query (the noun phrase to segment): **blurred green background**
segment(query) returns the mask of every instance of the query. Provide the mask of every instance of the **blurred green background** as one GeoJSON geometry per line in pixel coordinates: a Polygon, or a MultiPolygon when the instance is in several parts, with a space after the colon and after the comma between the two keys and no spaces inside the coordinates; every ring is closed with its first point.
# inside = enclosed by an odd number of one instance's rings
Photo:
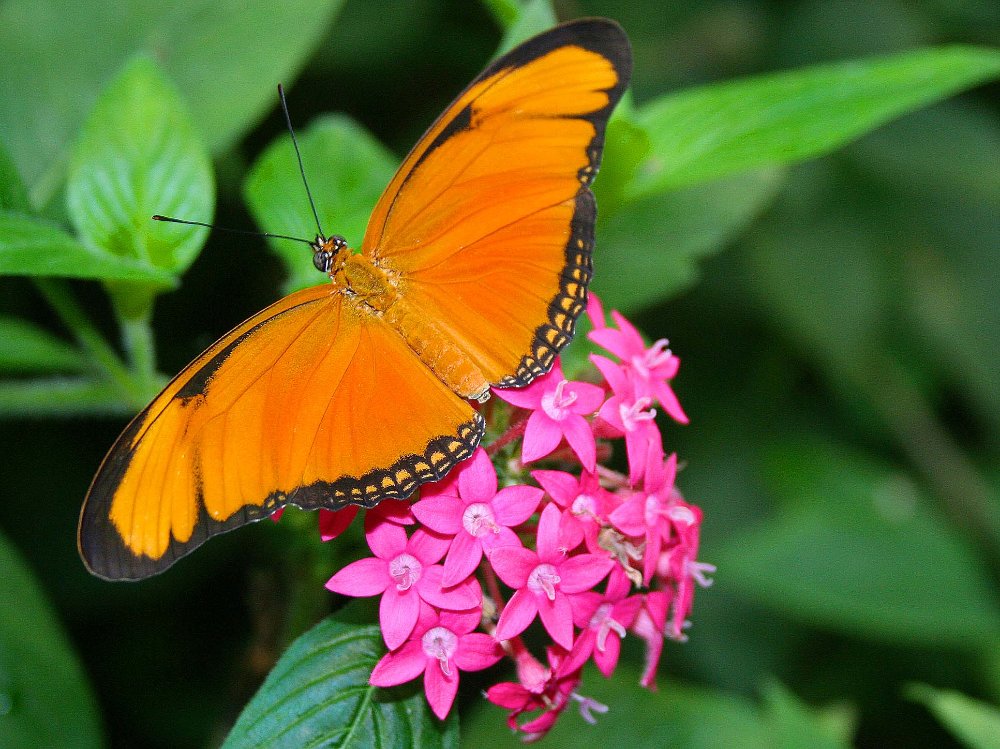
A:
{"type": "MultiPolygon", "coordinates": [[[[587,689],[612,707],[595,730],[567,714],[548,745],[629,740],[636,746],[999,746],[989,705],[1000,701],[1000,462],[1000,303],[1000,127],[997,83],[986,83],[921,107],[819,158],[787,166],[771,159],[718,181],[684,179],[633,200],[619,178],[631,149],[623,126],[596,185],[602,210],[593,290],[630,314],[651,338],[666,336],[684,362],[675,385],[692,425],[665,425],[665,441],[685,462],[678,486],[705,513],[702,560],[719,565],[714,587],[698,592],[689,643],[667,643],[656,695],[639,690],[639,649],[611,683],[588,677],[587,689]]],[[[310,518],[258,525],[217,539],[164,575],[138,584],[108,584],[87,575],[73,542],[80,503],[101,457],[146,395],[33,409],[24,394],[37,370],[78,369],[70,349],[56,367],[49,339],[45,366],[7,355],[0,397],[0,619],[0,745],[22,746],[9,720],[49,715],[50,746],[178,747],[216,745],[286,644],[329,605],[319,585],[335,569],[337,550],[309,548],[297,532],[310,518]]],[[[294,119],[304,134],[319,115],[339,111],[357,120],[397,158],[494,53],[503,35],[497,19],[517,4],[435,0],[305,0],[247,8],[241,3],[49,3],[0,1],[0,141],[24,183],[31,210],[64,227],[74,215],[64,181],[77,133],[101,92],[138,48],[160,62],[211,150],[217,186],[217,224],[253,228],[248,170],[284,129],[273,86],[285,82],[294,119]]],[[[995,46],[1000,40],[1000,6],[995,1],[715,0],[696,2],[557,2],[558,18],[605,15],[623,24],[635,48],[634,99],[637,108],[666,94],[733,78],[955,43],[995,46]]],[[[177,288],[157,299],[153,321],[158,371],[173,374],[223,332],[278,297],[286,268],[263,240],[214,233],[177,288]]],[[[69,340],[42,287],[10,268],[0,280],[0,334],[14,340],[13,318],[69,340]]],[[[471,690],[461,704],[464,746],[503,740],[502,715],[471,690]]],[[[71,281],[70,292],[107,340],[118,341],[115,310],[97,282],[71,281]]],[[[325,179],[385,182],[382,154],[370,174],[310,174],[320,203],[325,179]]],[[[305,201],[292,173],[282,199],[301,215],[305,201]]],[[[179,211],[177,201],[140,206],[143,213],[179,211]]],[[[695,142],[703,124],[694,117],[684,131],[695,142]]]]}

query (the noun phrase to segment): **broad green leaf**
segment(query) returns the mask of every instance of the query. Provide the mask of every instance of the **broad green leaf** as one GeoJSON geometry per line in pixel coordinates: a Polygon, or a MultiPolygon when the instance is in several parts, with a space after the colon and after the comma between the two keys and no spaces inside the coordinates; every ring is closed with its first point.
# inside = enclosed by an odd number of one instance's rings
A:
{"type": "Polygon", "coordinates": [[[167,4],[153,0],[131,0],[127,3],[106,4],[89,2],[53,4],[44,0],[13,0],[0,4],[0,101],[0,129],[37,205],[47,204],[63,180],[72,139],[105,84],[129,60],[141,53],[157,58],[190,104],[193,118],[215,154],[231,146],[276,104],[275,84],[292,80],[312,50],[323,37],[343,0],[290,0],[279,3],[246,3],[239,0],[181,0],[167,4]],[[75,43],[53,46],[54,40],[71,40],[75,43]]]}
{"type": "Polygon", "coordinates": [[[1000,749],[1000,709],[995,705],[988,704],[952,690],[937,689],[927,685],[915,684],[906,691],[910,698],[924,704],[949,730],[964,745],[970,749],[1000,749]]]}
{"type": "Polygon", "coordinates": [[[0,141],[0,210],[8,210],[28,213],[30,209],[26,190],[16,166],[7,151],[0,141]]]}
{"type": "Polygon", "coordinates": [[[87,368],[87,361],[80,351],[69,343],[53,335],[44,329],[26,321],[10,317],[0,316],[0,370],[19,372],[50,372],[54,371],[81,372],[87,368]]]}
{"type": "Polygon", "coordinates": [[[8,749],[33,749],[37,747],[100,747],[103,743],[95,702],[80,665],[51,607],[30,570],[6,538],[0,534],[0,594],[2,598],[0,605],[0,745],[8,749]]]}
{"type": "Polygon", "coordinates": [[[697,278],[697,263],[701,258],[720,251],[740,233],[773,199],[784,181],[781,170],[761,170],[715,182],[666,193],[627,203],[598,227],[594,262],[595,272],[592,286],[609,308],[636,310],[666,299],[694,283],[697,278]]]}
{"type": "MultiPolygon", "coordinates": [[[[387,149],[360,125],[344,115],[330,115],[318,119],[297,135],[306,173],[324,232],[343,235],[352,247],[360,247],[371,211],[395,170],[397,162],[387,149]]],[[[275,140],[260,156],[251,169],[244,184],[244,193],[255,219],[262,230],[313,240],[317,231],[299,171],[290,137],[286,135],[275,140]]],[[[323,277],[313,267],[308,246],[287,240],[270,239],[270,246],[283,258],[290,274],[284,288],[289,291],[322,283],[323,277]]]]}
{"type": "Polygon", "coordinates": [[[739,591],[742,596],[808,623],[886,641],[976,649],[994,641],[1000,633],[1000,606],[984,568],[965,541],[928,507],[928,501],[907,476],[836,446],[794,444],[776,450],[765,475],[785,504],[776,517],[762,521],[757,528],[732,538],[712,556],[724,587],[739,591]]]}
{"type": "Polygon", "coordinates": [[[174,276],[166,271],[127,257],[121,257],[89,249],[64,231],[45,221],[23,215],[0,212],[0,275],[28,275],[91,279],[136,281],[169,287],[175,284],[174,276]]]}
{"type": "Polygon", "coordinates": [[[422,689],[422,681],[391,690],[378,689],[367,684],[371,670],[384,652],[379,627],[345,624],[331,617],[321,622],[293,643],[275,666],[258,692],[241,714],[223,746],[227,749],[262,747],[298,749],[305,747],[412,747],[416,749],[456,746],[458,723],[454,713],[446,722],[438,721],[429,710],[422,689]]]}
{"type": "Polygon", "coordinates": [[[955,46],[920,50],[883,58],[842,62],[707,86],[662,97],[639,108],[637,123],[646,129],[652,146],[628,191],[633,198],[676,187],[707,181],[745,170],[794,162],[822,155],[895,117],[951,95],[1000,75],[1000,50],[955,46]]]}
{"type": "MultiPolygon", "coordinates": [[[[607,712],[590,711],[596,723],[588,725],[580,715],[580,702],[572,701],[541,745],[551,749],[578,749],[582,746],[605,747],[621,746],[631,749],[660,749],[664,747],[682,747],[686,749],[714,749],[718,747],[738,747],[745,749],[804,746],[831,747],[848,746],[847,742],[836,742],[818,718],[792,696],[786,694],[786,699],[796,701],[794,710],[777,710],[771,703],[763,713],[749,701],[721,692],[675,683],[661,676],[658,691],[652,692],[639,686],[639,675],[631,664],[622,660],[611,679],[602,678],[592,667],[585,668],[583,681],[574,693],[607,706],[607,712]],[[775,736],[793,736],[803,740],[799,743],[775,743],[775,736]]],[[[463,715],[462,746],[471,749],[488,746],[496,749],[524,747],[520,737],[505,729],[506,711],[485,702],[469,716],[463,715]]]]}
{"type": "Polygon", "coordinates": [[[204,222],[211,220],[214,203],[214,186],[210,160],[176,90],[151,59],[141,58],[132,61],[101,95],[83,129],[73,154],[67,188],[67,208],[80,236],[90,247],[179,273],[192,262],[207,238],[206,230],[192,226],[170,225],[152,221],[151,214],[158,213],[204,222]]]}

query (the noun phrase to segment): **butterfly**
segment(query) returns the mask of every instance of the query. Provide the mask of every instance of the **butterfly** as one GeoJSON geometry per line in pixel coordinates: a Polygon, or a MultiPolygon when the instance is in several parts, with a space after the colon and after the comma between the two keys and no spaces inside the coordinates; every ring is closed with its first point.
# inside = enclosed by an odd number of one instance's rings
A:
{"type": "Polygon", "coordinates": [[[338,236],[318,236],[312,244],[314,265],[328,277],[321,284],[292,293],[236,327],[195,359],[127,426],[104,459],[90,487],[81,512],[77,544],[86,567],[95,575],[112,580],[136,580],[161,572],[213,536],[268,516],[285,505],[336,510],[351,504],[371,508],[384,499],[409,497],[424,482],[438,481],[473,452],[484,434],[484,419],[471,402],[487,400],[491,388],[523,387],[550,369],[585,306],[594,239],[595,201],[589,186],[599,168],[608,118],[628,85],[632,56],[625,32],[612,20],[588,19],[560,25],[521,44],[489,65],[445,110],[408,155],[375,206],[357,254],[338,236]]]}

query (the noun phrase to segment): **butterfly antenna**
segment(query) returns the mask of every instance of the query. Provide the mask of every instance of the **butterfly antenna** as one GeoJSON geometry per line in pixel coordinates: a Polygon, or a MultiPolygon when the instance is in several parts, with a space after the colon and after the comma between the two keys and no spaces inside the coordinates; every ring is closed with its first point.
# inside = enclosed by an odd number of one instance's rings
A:
{"type": "Polygon", "coordinates": [[[278,92],[287,127],[292,140],[304,186],[314,217],[320,237],[326,238],[326,236],[322,229],[317,210],[306,177],[299,147],[295,133],[292,124],[283,88],[279,82],[278,87],[278,92]]]}
{"type": "Polygon", "coordinates": [[[268,238],[275,238],[301,242],[310,245],[314,244],[310,240],[292,236],[267,232],[258,232],[247,230],[236,229],[202,222],[175,218],[157,214],[152,216],[152,220],[166,222],[204,227],[212,229],[217,229],[224,232],[268,238]]]}

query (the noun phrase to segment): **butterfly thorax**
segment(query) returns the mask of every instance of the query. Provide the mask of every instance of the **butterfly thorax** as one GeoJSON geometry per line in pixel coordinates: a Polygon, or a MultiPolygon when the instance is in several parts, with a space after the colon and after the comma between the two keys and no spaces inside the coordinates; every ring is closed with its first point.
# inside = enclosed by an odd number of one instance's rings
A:
{"type": "Polygon", "coordinates": [[[395,282],[385,271],[373,264],[369,258],[363,255],[347,253],[339,264],[332,268],[330,274],[334,284],[343,288],[348,294],[377,312],[385,312],[400,300],[400,295],[395,282]]]}

